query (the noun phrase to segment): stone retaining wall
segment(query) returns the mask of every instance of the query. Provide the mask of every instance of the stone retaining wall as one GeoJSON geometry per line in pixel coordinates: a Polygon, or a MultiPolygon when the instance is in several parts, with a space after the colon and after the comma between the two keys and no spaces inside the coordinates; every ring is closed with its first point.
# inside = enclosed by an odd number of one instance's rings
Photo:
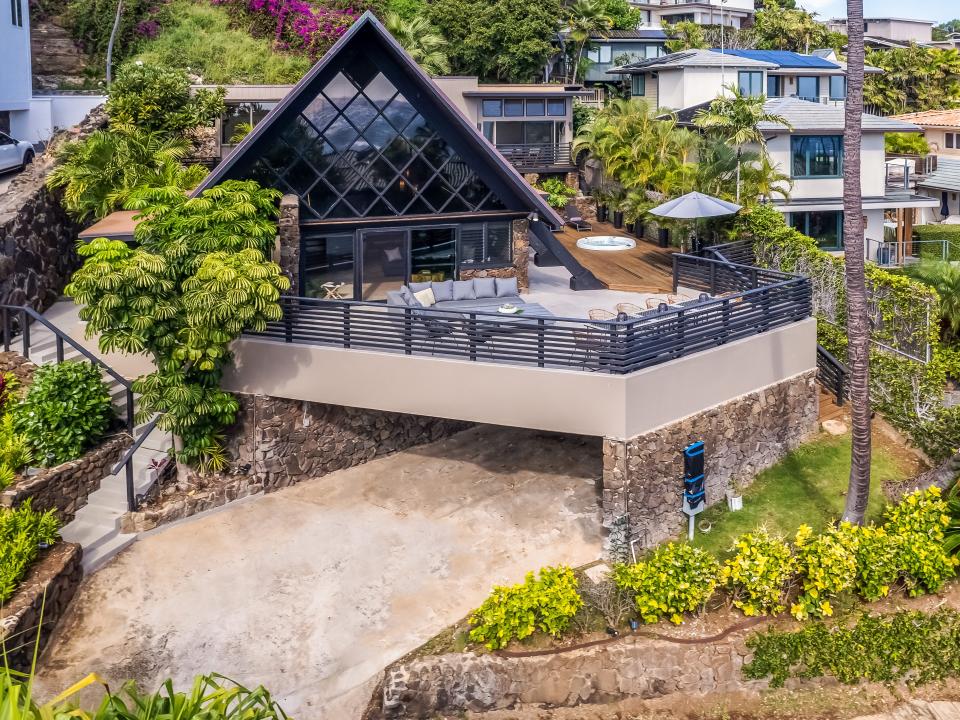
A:
{"type": "Polygon", "coordinates": [[[11,373],[19,380],[21,389],[29,385],[32,381],[33,375],[37,368],[36,365],[18,353],[13,351],[5,352],[0,351],[0,373],[11,373]]]}
{"type": "Polygon", "coordinates": [[[113,435],[79,458],[53,467],[41,469],[38,473],[19,477],[15,483],[0,492],[0,507],[17,507],[31,497],[33,509],[43,511],[55,509],[62,525],[70,522],[78,510],[87,504],[88,496],[99,488],[103,479],[111,474],[111,466],[119,460],[124,449],[132,443],[128,434],[113,435]]]}
{"type": "Polygon", "coordinates": [[[0,195],[0,304],[29,305],[39,311],[45,310],[59,298],[70,276],[79,264],[76,248],[77,236],[82,227],[67,216],[59,201],[60,193],[47,190],[45,183],[49,172],[55,167],[54,150],[64,142],[84,137],[105,123],[107,117],[97,108],[80,125],[58,134],[51,142],[49,149],[24,171],[14,178],[6,192],[0,195]]]}
{"type": "Polygon", "coordinates": [[[818,393],[814,371],[800,375],[625,441],[605,439],[602,505],[604,526],[610,529],[610,548],[614,556],[626,554],[629,540],[636,539],[640,547],[651,547],[678,534],[687,520],[680,512],[683,470],[682,449],[691,443],[702,440],[705,444],[706,501],[708,506],[724,500],[731,482],[749,483],[758,472],[774,464],[813,435],[818,423],[818,393]]]}
{"type": "Polygon", "coordinates": [[[733,635],[720,642],[700,645],[680,644],[665,641],[629,638],[607,645],[551,655],[515,658],[465,653],[425,657],[389,669],[384,679],[382,713],[385,718],[428,718],[440,713],[478,712],[511,708],[523,704],[542,704],[550,706],[575,706],[586,703],[606,703],[636,697],[647,699],[678,693],[702,694],[760,690],[767,686],[766,681],[746,681],[741,678],[741,668],[749,654],[741,636],[733,635]]]}
{"type": "Polygon", "coordinates": [[[241,406],[237,423],[228,433],[227,450],[235,460],[233,474],[202,478],[192,478],[157,489],[158,495],[148,499],[139,512],[125,514],[120,521],[123,532],[140,532],[223,505],[233,500],[262,492],[269,492],[415,446],[432,442],[467,428],[469,423],[438,418],[369,410],[271,397],[236,394],[241,406]]]}
{"type": "Polygon", "coordinates": [[[45,646],[57,624],[64,615],[83,577],[82,550],[79,544],[60,542],[44,553],[43,557],[31,568],[13,595],[0,609],[0,635],[6,644],[9,666],[18,671],[29,671],[33,655],[36,635],[42,612],[43,626],[40,632],[40,650],[45,646]]]}

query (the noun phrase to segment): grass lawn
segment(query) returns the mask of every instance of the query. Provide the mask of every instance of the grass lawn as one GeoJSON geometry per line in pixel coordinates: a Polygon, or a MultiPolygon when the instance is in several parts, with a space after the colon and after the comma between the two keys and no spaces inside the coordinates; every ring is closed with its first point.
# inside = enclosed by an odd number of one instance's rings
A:
{"type": "MultiPolygon", "coordinates": [[[[744,493],[743,511],[729,512],[724,501],[697,516],[698,528],[694,544],[719,555],[724,555],[736,537],[761,525],[791,541],[799,524],[806,523],[817,531],[841,515],[844,507],[850,464],[850,435],[838,437],[823,435],[786,456],[780,463],[761,473],[744,493]],[[712,523],[711,533],[699,533],[699,523],[704,521],[712,523]]],[[[911,473],[904,462],[881,443],[874,443],[872,469],[871,495],[867,515],[868,520],[880,520],[885,501],[882,491],[882,483],[907,479],[911,473]]]]}

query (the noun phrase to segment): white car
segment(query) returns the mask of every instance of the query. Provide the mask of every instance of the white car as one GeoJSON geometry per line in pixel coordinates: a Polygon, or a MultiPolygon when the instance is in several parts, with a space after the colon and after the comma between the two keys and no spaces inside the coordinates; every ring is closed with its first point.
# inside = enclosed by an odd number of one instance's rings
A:
{"type": "Polygon", "coordinates": [[[12,169],[24,169],[34,158],[35,152],[32,144],[25,141],[19,141],[0,131],[0,172],[12,169]]]}

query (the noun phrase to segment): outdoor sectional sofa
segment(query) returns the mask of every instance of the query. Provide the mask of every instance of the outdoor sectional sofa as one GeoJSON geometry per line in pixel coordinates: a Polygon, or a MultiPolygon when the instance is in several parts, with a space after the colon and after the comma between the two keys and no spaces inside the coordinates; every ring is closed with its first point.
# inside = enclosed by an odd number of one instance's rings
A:
{"type": "Polygon", "coordinates": [[[423,307],[413,295],[427,288],[432,290],[436,301],[433,307],[442,310],[485,310],[494,311],[500,306],[506,303],[517,305],[525,303],[520,297],[517,278],[475,278],[468,280],[412,283],[408,286],[402,286],[399,291],[388,291],[386,304],[394,306],[423,307]]]}

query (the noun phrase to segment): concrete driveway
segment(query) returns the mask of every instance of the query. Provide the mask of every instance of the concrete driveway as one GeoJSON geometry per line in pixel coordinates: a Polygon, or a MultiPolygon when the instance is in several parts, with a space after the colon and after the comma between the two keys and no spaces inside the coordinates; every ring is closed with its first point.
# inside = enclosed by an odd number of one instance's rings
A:
{"type": "Polygon", "coordinates": [[[296,718],[356,718],[364,708],[377,672],[480,604],[493,584],[521,581],[525,572],[547,564],[584,564],[601,554],[596,483],[601,472],[599,440],[487,426],[264,496],[250,499],[147,535],[85,582],[41,663],[39,686],[42,697],[58,692],[90,671],[98,672],[114,683],[130,677],[152,687],[169,675],[183,687],[194,674],[216,670],[247,684],[263,683],[296,718]]]}
{"type": "Polygon", "coordinates": [[[0,172],[0,194],[5,193],[13,179],[19,174],[20,170],[13,170],[9,171],[4,171],[0,172]]]}

